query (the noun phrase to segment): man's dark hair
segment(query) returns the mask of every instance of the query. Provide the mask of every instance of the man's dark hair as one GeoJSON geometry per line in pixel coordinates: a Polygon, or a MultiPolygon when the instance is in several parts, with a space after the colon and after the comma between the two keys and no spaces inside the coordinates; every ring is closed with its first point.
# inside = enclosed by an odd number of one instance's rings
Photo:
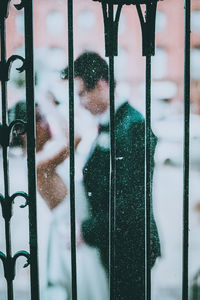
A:
{"type": "MultiPolygon", "coordinates": [[[[87,90],[91,90],[95,88],[97,83],[101,79],[105,80],[107,82],[109,81],[108,76],[108,65],[106,61],[98,54],[94,52],[86,52],[82,54],[75,60],[74,65],[74,77],[80,77],[83,81],[87,90]]],[[[68,79],[69,77],[68,71],[69,72],[68,66],[67,68],[63,70],[61,75],[63,79],[68,79]]]]}

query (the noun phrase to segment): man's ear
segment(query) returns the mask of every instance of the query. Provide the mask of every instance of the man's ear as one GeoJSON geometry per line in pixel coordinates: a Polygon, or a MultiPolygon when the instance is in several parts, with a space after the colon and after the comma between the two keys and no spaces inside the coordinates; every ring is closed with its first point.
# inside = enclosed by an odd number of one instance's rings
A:
{"type": "Polygon", "coordinates": [[[107,81],[103,79],[99,79],[99,81],[97,83],[97,87],[102,90],[106,90],[108,87],[109,89],[109,85],[107,81]]]}

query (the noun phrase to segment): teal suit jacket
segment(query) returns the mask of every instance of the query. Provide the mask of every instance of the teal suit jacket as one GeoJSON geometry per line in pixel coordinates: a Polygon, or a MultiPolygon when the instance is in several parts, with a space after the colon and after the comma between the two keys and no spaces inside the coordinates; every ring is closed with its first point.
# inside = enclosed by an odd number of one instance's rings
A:
{"type": "MultiPolygon", "coordinates": [[[[115,300],[144,300],[145,242],[145,120],[141,114],[126,102],[116,112],[115,130],[116,144],[116,218],[115,263],[115,300]]],[[[109,126],[102,127],[93,147],[88,160],[83,170],[85,190],[89,202],[90,212],[90,217],[82,223],[82,231],[84,239],[89,245],[97,247],[100,251],[102,262],[108,272],[109,248],[109,185],[110,151],[109,139],[109,126]]],[[[153,266],[156,259],[160,254],[160,244],[156,224],[154,218],[152,204],[151,207],[151,266],[153,266]]],[[[151,141],[152,159],[151,163],[152,167],[151,172],[153,176],[154,160],[153,158],[157,139],[152,132],[151,141]]]]}

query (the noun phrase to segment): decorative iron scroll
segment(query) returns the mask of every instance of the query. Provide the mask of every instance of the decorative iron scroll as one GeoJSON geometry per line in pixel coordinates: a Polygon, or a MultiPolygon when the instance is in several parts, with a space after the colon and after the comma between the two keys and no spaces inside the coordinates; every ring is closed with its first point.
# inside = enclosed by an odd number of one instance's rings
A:
{"type": "Polygon", "coordinates": [[[22,1],[18,4],[16,4],[14,5],[17,10],[20,10],[25,7],[25,0],[20,0],[22,1]]]}
{"type": "Polygon", "coordinates": [[[33,88],[34,84],[33,75],[33,51],[31,51],[33,36],[31,28],[32,24],[32,1],[21,0],[21,3],[15,5],[17,10],[24,8],[25,12],[25,43],[26,53],[25,58],[18,55],[13,55],[6,59],[6,20],[9,15],[9,10],[10,0],[2,0],[0,3],[0,27],[1,49],[0,72],[1,89],[2,111],[2,123],[0,123],[0,146],[2,147],[3,157],[4,183],[4,195],[0,194],[0,202],[5,225],[6,253],[0,252],[0,258],[3,264],[5,278],[7,282],[7,300],[14,300],[13,281],[15,278],[15,267],[17,259],[22,256],[28,260],[24,265],[26,268],[30,263],[31,275],[31,299],[38,300],[39,298],[38,272],[37,249],[37,234],[36,211],[36,191],[35,168],[34,160],[35,150],[34,142],[31,144],[31,140],[35,141],[34,132],[34,97],[33,88]],[[20,191],[10,195],[9,172],[8,147],[9,147],[12,133],[19,135],[27,134],[28,161],[28,194],[20,191]],[[27,105],[29,108],[29,115],[27,115],[27,122],[20,120],[15,120],[8,124],[7,91],[7,83],[10,79],[10,71],[12,64],[15,60],[19,60],[23,63],[20,67],[16,68],[19,72],[25,71],[26,75],[26,89],[27,105]],[[25,203],[19,206],[22,208],[29,206],[30,239],[30,253],[22,250],[12,255],[11,232],[10,223],[13,213],[13,206],[14,200],[18,197],[22,197],[25,199],[25,203]],[[17,126],[20,126],[20,130],[17,130],[17,126]],[[30,115],[32,118],[30,121],[30,115]]]}
{"type": "Polygon", "coordinates": [[[143,56],[154,55],[155,53],[155,27],[156,13],[157,3],[159,0],[138,0],[133,1],[129,0],[114,0],[92,0],[95,1],[101,2],[103,14],[105,35],[105,41],[106,57],[111,55],[118,56],[118,29],[121,10],[124,5],[136,5],[137,10],[141,26],[142,34],[142,50],[143,56]],[[117,5],[117,9],[116,14],[114,20],[110,21],[109,17],[111,14],[111,10],[113,5],[117,5]],[[146,13],[144,18],[141,7],[141,3],[146,5],[146,13]]]}
{"type": "Polygon", "coordinates": [[[24,71],[25,69],[25,59],[22,57],[18,55],[13,55],[6,61],[8,62],[0,62],[0,80],[9,81],[10,69],[13,62],[18,59],[22,61],[22,66],[18,68],[16,68],[20,73],[24,71]]]}
{"type": "Polygon", "coordinates": [[[0,18],[1,20],[8,17],[8,12],[9,8],[10,0],[2,0],[0,4],[0,18]]]}

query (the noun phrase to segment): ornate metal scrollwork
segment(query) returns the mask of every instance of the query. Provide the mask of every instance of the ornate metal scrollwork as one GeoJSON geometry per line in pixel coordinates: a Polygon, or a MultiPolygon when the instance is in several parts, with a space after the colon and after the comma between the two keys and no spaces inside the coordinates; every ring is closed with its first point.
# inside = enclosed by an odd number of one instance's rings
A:
{"type": "Polygon", "coordinates": [[[15,198],[18,197],[22,197],[26,200],[24,206],[23,204],[19,206],[21,207],[19,208],[25,208],[29,203],[29,198],[28,194],[22,191],[21,191],[14,193],[10,198],[12,203],[14,203],[15,198]]]}
{"type": "Polygon", "coordinates": [[[26,251],[25,251],[21,250],[23,251],[18,251],[13,257],[13,264],[15,269],[15,267],[16,261],[18,257],[22,257],[21,256],[26,258],[27,260],[27,261],[24,265],[23,267],[26,268],[30,263],[30,254],[26,251]]]}
{"type": "Polygon", "coordinates": [[[16,60],[18,59],[22,61],[22,66],[18,68],[15,69],[18,70],[20,73],[24,71],[25,69],[25,60],[22,56],[18,55],[13,55],[8,59],[7,63],[8,67],[8,71],[9,70],[11,66],[11,62],[12,63],[16,60]]]}
{"type": "Polygon", "coordinates": [[[26,267],[30,264],[30,254],[26,251],[19,251],[12,257],[7,257],[4,253],[0,251],[0,258],[2,261],[4,269],[5,278],[9,280],[14,280],[15,276],[15,270],[16,262],[17,258],[24,256],[27,260],[23,267],[25,268],[26,267]]]}
{"type": "Polygon", "coordinates": [[[0,22],[4,20],[4,19],[8,17],[8,15],[9,5],[11,0],[1,0],[0,3],[0,22]]]}
{"type": "Polygon", "coordinates": [[[138,3],[136,6],[138,14],[140,21],[142,33],[142,55],[145,56],[151,56],[155,55],[155,27],[156,17],[157,1],[148,1],[150,2],[146,4],[146,11],[145,18],[142,13],[141,7],[138,3]]]}
{"type": "Polygon", "coordinates": [[[18,4],[16,4],[14,5],[17,10],[20,10],[24,8],[25,6],[25,0],[20,0],[22,1],[18,4]]]}
{"type": "MultiPolygon", "coordinates": [[[[33,34],[31,28],[33,22],[32,0],[18,0],[18,4],[14,5],[17,10],[24,8],[25,22],[25,42],[26,46],[25,49],[27,61],[19,55],[12,55],[7,59],[6,55],[7,51],[6,42],[6,18],[8,17],[9,5],[12,0],[0,0],[0,26],[1,44],[0,73],[2,104],[2,123],[0,123],[0,147],[2,146],[3,151],[4,171],[4,195],[0,194],[0,204],[2,208],[2,213],[5,225],[5,231],[6,253],[0,252],[0,259],[3,261],[4,273],[7,283],[7,295],[9,300],[14,300],[13,282],[15,275],[15,268],[17,259],[21,256],[25,257],[27,261],[24,265],[24,267],[28,266],[31,262],[31,298],[35,300],[39,299],[38,265],[37,260],[37,234],[36,211],[36,205],[35,201],[36,197],[36,190],[34,162],[35,162],[34,151],[34,143],[28,147],[28,184],[29,195],[23,192],[17,192],[10,196],[9,169],[9,164],[8,149],[11,134],[14,133],[18,136],[27,132],[27,123],[22,120],[15,120],[9,124],[8,120],[7,101],[7,82],[10,78],[10,71],[12,64],[15,60],[20,60],[20,67],[16,68],[19,72],[26,71],[27,84],[26,85],[26,95],[28,106],[28,108],[31,108],[28,114],[28,123],[32,123],[29,119],[31,114],[34,118],[34,99],[33,66],[33,34]],[[29,205],[30,252],[31,254],[25,251],[19,251],[13,257],[12,252],[12,246],[11,229],[10,231],[13,203],[16,197],[24,197],[23,201],[19,207],[23,208],[29,205]],[[30,160],[33,166],[32,169],[29,165],[30,160]],[[33,199],[33,201],[29,201],[29,199],[33,199]],[[30,24],[31,26],[26,26],[30,24]]],[[[32,125],[30,132],[32,130],[31,134],[34,136],[34,129],[32,125]]]]}
{"type": "MultiPolygon", "coordinates": [[[[5,278],[8,280],[14,280],[15,274],[15,269],[16,261],[18,257],[23,256],[27,258],[27,262],[24,264],[24,268],[28,266],[30,263],[30,255],[28,252],[24,251],[18,251],[13,257],[7,256],[2,252],[0,250],[0,258],[2,261],[4,269],[5,278]]],[[[20,206],[22,208],[26,207],[28,204],[29,197],[28,196],[25,192],[17,192],[7,199],[1,194],[0,195],[0,201],[2,208],[2,213],[4,218],[6,222],[9,222],[12,216],[12,205],[15,198],[19,196],[25,198],[26,200],[25,204],[20,206]]]]}
{"type": "Polygon", "coordinates": [[[13,62],[18,59],[22,61],[22,66],[18,68],[16,68],[20,73],[24,71],[26,67],[25,64],[25,60],[22,56],[18,55],[13,55],[6,61],[8,62],[0,62],[0,80],[7,81],[9,80],[10,70],[13,62]]]}
{"type": "Polygon", "coordinates": [[[27,123],[19,119],[12,121],[9,126],[0,124],[0,145],[3,146],[9,146],[10,137],[11,131],[18,125],[22,125],[24,129],[17,133],[17,135],[24,135],[26,132],[26,127],[27,123]]]}
{"type": "MultiPolygon", "coordinates": [[[[4,269],[4,274],[6,279],[11,281],[14,280],[15,276],[15,271],[16,261],[18,257],[22,256],[26,258],[27,258],[27,262],[24,264],[24,268],[28,266],[30,263],[30,255],[28,252],[24,251],[18,251],[13,257],[9,256],[7,256],[2,252],[0,250],[0,258],[2,261],[4,269]]],[[[12,205],[14,201],[15,198],[19,196],[25,198],[26,201],[25,204],[20,206],[22,208],[26,207],[28,204],[29,197],[28,196],[25,192],[16,192],[11,196],[5,199],[5,198],[1,193],[0,196],[0,201],[2,208],[2,214],[5,220],[5,222],[9,222],[12,216],[12,205]]]]}
{"type": "Polygon", "coordinates": [[[29,206],[29,197],[27,193],[19,191],[19,192],[14,193],[13,195],[7,198],[5,198],[1,193],[0,196],[0,203],[2,207],[2,214],[5,220],[8,221],[11,219],[12,215],[12,206],[14,201],[16,197],[23,197],[25,200],[25,204],[20,205],[20,208],[25,208],[28,204],[29,206]]]}
{"type": "Polygon", "coordinates": [[[109,8],[107,3],[105,2],[107,1],[102,1],[102,7],[104,23],[105,37],[105,42],[106,56],[114,55],[117,56],[118,54],[118,32],[119,20],[121,11],[123,4],[119,4],[116,12],[115,19],[112,24],[113,29],[112,27],[111,29],[109,18],[109,8]]]}
{"type": "Polygon", "coordinates": [[[26,127],[27,123],[20,119],[15,119],[17,120],[12,121],[9,126],[8,128],[9,134],[11,133],[12,129],[15,129],[13,128],[17,125],[23,125],[24,129],[21,133],[20,131],[20,135],[21,135],[25,134],[26,130],[26,127]]]}
{"type": "Polygon", "coordinates": [[[9,139],[10,141],[10,135],[13,130],[14,135],[17,136],[21,136],[25,134],[27,129],[27,123],[22,120],[18,119],[17,119],[13,121],[12,121],[9,126],[8,129],[9,139]],[[19,128],[22,130],[18,130],[17,132],[17,125],[22,125],[22,128],[19,128]]]}
{"type": "Polygon", "coordinates": [[[142,56],[151,56],[155,54],[155,22],[156,14],[157,2],[162,0],[92,0],[95,1],[101,2],[103,14],[105,35],[105,42],[106,56],[117,56],[118,48],[118,27],[121,10],[123,5],[136,5],[136,6],[140,21],[142,33],[142,56]],[[118,5],[116,15],[114,20],[112,20],[112,13],[114,5],[118,5]],[[146,12],[144,17],[142,12],[141,5],[146,5],[146,12]]]}

